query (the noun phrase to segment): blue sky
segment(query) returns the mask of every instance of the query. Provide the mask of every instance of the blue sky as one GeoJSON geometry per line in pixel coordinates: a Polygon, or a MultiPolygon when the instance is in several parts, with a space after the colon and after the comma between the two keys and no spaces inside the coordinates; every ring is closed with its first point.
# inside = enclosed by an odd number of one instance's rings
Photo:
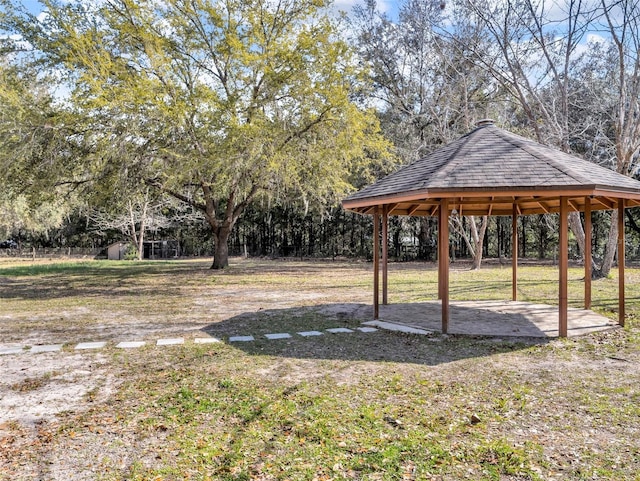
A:
{"type": "MultiPolygon", "coordinates": [[[[391,16],[397,15],[398,7],[398,2],[394,0],[378,0],[378,8],[391,16]]],[[[349,13],[356,4],[363,3],[363,0],[334,0],[334,8],[349,13]]],[[[21,0],[21,3],[27,7],[32,13],[36,14],[42,11],[42,5],[36,0],[21,0]]]]}

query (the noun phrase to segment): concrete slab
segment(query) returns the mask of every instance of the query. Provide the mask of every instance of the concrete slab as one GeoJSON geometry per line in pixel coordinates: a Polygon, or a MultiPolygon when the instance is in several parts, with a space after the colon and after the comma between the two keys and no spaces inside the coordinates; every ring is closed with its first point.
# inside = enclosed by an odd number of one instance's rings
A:
{"type": "Polygon", "coordinates": [[[117,344],[116,348],[128,349],[133,348],[139,348],[145,345],[147,343],[144,341],[124,341],[117,344]]]}
{"type": "Polygon", "coordinates": [[[350,333],[354,332],[353,330],[346,328],[341,327],[339,328],[330,328],[325,330],[329,332],[332,333],[350,333]]]}
{"type": "Polygon", "coordinates": [[[54,352],[59,351],[61,350],[63,345],[61,344],[56,344],[54,345],[39,345],[33,346],[30,350],[31,353],[37,353],[54,352]]]}
{"type": "Polygon", "coordinates": [[[255,340],[253,336],[233,336],[229,338],[229,342],[248,342],[253,341],[255,340]]]}
{"type": "Polygon", "coordinates": [[[272,334],[265,334],[265,337],[270,340],[284,339],[293,337],[288,333],[274,333],[272,334]]]}
{"type": "Polygon", "coordinates": [[[77,350],[98,349],[104,348],[105,347],[107,343],[105,342],[84,342],[76,345],[75,348],[77,350]]]}
{"type": "Polygon", "coordinates": [[[158,339],[156,345],[159,346],[179,345],[184,344],[184,338],[169,338],[167,339],[158,339]]]}
{"type": "Polygon", "coordinates": [[[217,338],[210,337],[208,338],[194,338],[194,343],[199,344],[219,343],[221,342],[221,340],[217,338]]]}
{"type": "Polygon", "coordinates": [[[421,329],[398,323],[382,321],[378,320],[368,321],[362,323],[371,326],[375,326],[383,329],[392,331],[412,334],[425,335],[429,335],[433,333],[432,331],[421,329]]]}
{"type": "MultiPolygon", "coordinates": [[[[518,301],[451,301],[450,306],[450,317],[448,329],[449,334],[480,335],[485,336],[558,337],[558,307],[554,306],[518,301]]],[[[441,332],[441,304],[438,300],[428,302],[380,305],[380,320],[364,322],[363,324],[377,326],[371,322],[388,322],[427,331],[441,332]]],[[[568,310],[568,337],[615,328],[617,323],[590,310],[572,308],[568,310]]]]}
{"type": "Polygon", "coordinates": [[[9,348],[0,348],[0,355],[20,354],[24,352],[25,352],[23,348],[24,347],[13,347],[9,348]]]}
{"type": "Polygon", "coordinates": [[[319,336],[321,336],[325,334],[319,331],[304,331],[302,332],[298,332],[297,334],[304,337],[319,336]]]}
{"type": "Polygon", "coordinates": [[[373,327],[357,327],[356,329],[359,331],[366,333],[376,332],[379,330],[373,327]]]}

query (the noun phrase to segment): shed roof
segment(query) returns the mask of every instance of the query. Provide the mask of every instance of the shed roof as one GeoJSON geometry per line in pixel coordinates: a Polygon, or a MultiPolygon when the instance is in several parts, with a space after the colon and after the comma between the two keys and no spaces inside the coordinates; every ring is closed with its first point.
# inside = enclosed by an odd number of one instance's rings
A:
{"type": "Polygon", "coordinates": [[[346,198],[342,203],[345,208],[367,214],[376,206],[387,205],[391,215],[434,215],[440,198],[450,198],[450,208],[469,215],[512,215],[514,204],[521,214],[558,212],[560,196],[568,196],[571,210],[583,210],[585,196],[593,197],[593,210],[611,209],[617,206],[614,199],[625,198],[628,206],[640,206],[640,182],[611,170],[496,127],[491,121],[485,121],[472,131],[447,145],[346,198]]]}

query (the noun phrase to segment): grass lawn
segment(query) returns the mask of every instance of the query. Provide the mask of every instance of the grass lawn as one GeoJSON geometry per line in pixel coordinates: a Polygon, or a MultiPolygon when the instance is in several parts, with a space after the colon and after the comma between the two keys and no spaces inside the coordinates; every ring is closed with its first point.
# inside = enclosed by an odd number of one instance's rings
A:
{"type": "MultiPolygon", "coordinates": [[[[0,480],[460,480],[640,480],[640,269],[627,269],[627,328],[568,340],[411,335],[381,331],[266,341],[260,334],[359,326],[361,319],[331,306],[355,306],[371,303],[371,263],[234,260],[226,272],[210,272],[208,260],[165,262],[0,262],[0,346],[64,343],[61,353],[0,355],[0,480]],[[255,335],[256,342],[195,345],[192,338],[210,336],[255,335]],[[107,340],[107,348],[93,351],[74,351],[74,342],[107,340]],[[146,347],[124,351],[113,346],[119,340],[147,340],[146,347]],[[184,345],[155,347],[156,338],[185,337],[184,345]]],[[[494,265],[472,272],[456,264],[451,274],[451,299],[509,299],[511,269],[494,265]]],[[[390,302],[434,300],[437,291],[436,266],[414,263],[390,265],[390,302]]],[[[520,300],[557,304],[557,268],[522,265],[519,269],[520,300]]],[[[593,282],[593,308],[615,319],[617,306],[617,281],[615,277],[593,282]]],[[[569,270],[571,306],[580,307],[582,300],[581,269],[569,270]]]]}

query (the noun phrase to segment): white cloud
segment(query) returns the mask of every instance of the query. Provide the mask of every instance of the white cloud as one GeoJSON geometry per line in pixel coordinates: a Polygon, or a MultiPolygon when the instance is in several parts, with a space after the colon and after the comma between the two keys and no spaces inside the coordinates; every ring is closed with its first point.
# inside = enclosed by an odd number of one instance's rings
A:
{"type": "MultiPolygon", "coordinates": [[[[342,11],[350,15],[355,5],[364,5],[364,0],[335,0],[332,5],[333,9],[338,11],[342,11]]],[[[389,14],[397,11],[398,6],[397,3],[399,2],[392,0],[377,0],[377,9],[381,12],[389,14]]]]}
{"type": "Polygon", "coordinates": [[[596,44],[598,43],[602,44],[606,44],[610,43],[610,40],[599,34],[592,33],[588,33],[590,34],[587,34],[586,39],[587,43],[592,43],[596,44]]]}

